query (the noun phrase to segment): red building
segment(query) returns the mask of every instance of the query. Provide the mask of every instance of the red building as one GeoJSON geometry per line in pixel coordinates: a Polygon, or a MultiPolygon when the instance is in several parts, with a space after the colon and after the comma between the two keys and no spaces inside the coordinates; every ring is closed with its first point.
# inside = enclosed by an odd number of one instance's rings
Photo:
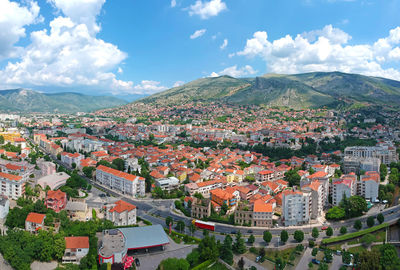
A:
{"type": "Polygon", "coordinates": [[[67,202],[67,198],[66,193],[59,190],[54,191],[50,190],[49,190],[46,197],[44,204],[45,204],[47,208],[51,209],[58,213],[59,212],[66,207],[67,202]]]}

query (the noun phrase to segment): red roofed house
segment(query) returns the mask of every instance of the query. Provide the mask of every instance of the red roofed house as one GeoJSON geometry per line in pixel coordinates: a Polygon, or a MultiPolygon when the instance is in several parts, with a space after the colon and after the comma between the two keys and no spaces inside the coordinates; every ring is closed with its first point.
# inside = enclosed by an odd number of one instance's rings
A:
{"type": "Polygon", "coordinates": [[[261,170],[263,171],[259,171],[256,176],[256,179],[258,182],[269,181],[273,180],[274,176],[275,178],[274,171],[270,170],[261,170]]]}
{"type": "Polygon", "coordinates": [[[122,200],[120,200],[116,202],[110,207],[107,210],[106,218],[111,221],[117,226],[133,225],[136,224],[136,206],[126,202],[122,200]]]}
{"type": "Polygon", "coordinates": [[[59,212],[65,208],[67,203],[67,198],[66,193],[59,190],[53,191],[54,190],[49,190],[47,193],[47,195],[44,204],[45,204],[47,208],[51,209],[58,213],[59,212]]]}
{"type": "Polygon", "coordinates": [[[262,200],[257,200],[254,202],[253,213],[253,225],[259,227],[272,227],[273,207],[271,203],[266,203],[262,200]]]}
{"type": "Polygon", "coordinates": [[[16,200],[20,197],[25,193],[25,181],[21,176],[17,175],[0,172],[0,183],[1,187],[0,191],[0,195],[5,195],[9,198],[16,200]]]}
{"type": "Polygon", "coordinates": [[[353,173],[346,175],[341,175],[343,176],[339,179],[334,179],[332,182],[332,201],[333,205],[340,205],[338,204],[342,201],[344,194],[345,194],[347,198],[356,194],[356,186],[357,176],[353,173]]]}
{"type": "Polygon", "coordinates": [[[222,189],[218,188],[210,191],[211,196],[211,200],[222,206],[224,203],[230,207],[236,205],[236,198],[233,194],[226,191],[222,189]]]}
{"type": "Polygon", "coordinates": [[[70,263],[79,264],[81,259],[87,255],[89,251],[89,237],[85,236],[81,237],[65,237],[65,245],[66,247],[64,255],[62,259],[62,263],[70,263]]]}
{"type": "Polygon", "coordinates": [[[66,152],[62,152],[64,153],[61,153],[61,162],[62,162],[69,165],[70,166],[72,166],[72,164],[80,165],[80,161],[85,158],[84,157],[84,156],[79,153],[74,153],[74,154],[66,152]]]}
{"type": "Polygon", "coordinates": [[[101,184],[116,190],[124,194],[127,194],[133,196],[145,196],[145,178],[141,177],[130,174],[117,170],[101,165],[96,168],[96,181],[101,184]]]}
{"type": "Polygon", "coordinates": [[[380,174],[377,172],[373,171],[369,171],[364,174],[360,176],[360,180],[357,184],[357,194],[367,199],[369,199],[373,202],[377,200],[378,196],[380,179],[380,174]]]}
{"type": "Polygon", "coordinates": [[[29,213],[25,221],[25,230],[31,232],[35,232],[39,229],[43,228],[44,226],[44,220],[46,216],[45,214],[41,214],[32,212],[30,213],[29,213]]]}

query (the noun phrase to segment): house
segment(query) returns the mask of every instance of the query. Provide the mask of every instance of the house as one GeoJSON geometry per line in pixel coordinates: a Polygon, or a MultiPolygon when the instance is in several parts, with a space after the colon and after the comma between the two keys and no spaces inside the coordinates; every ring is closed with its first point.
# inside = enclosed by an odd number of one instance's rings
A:
{"type": "Polygon", "coordinates": [[[61,153],[61,162],[65,163],[66,164],[71,167],[75,164],[75,166],[79,165],[81,160],[84,159],[84,156],[79,153],[74,153],[74,154],[66,152],[62,152],[64,153],[61,153]]]}
{"type": "Polygon", "coordinates": [[[66,207],[67,201],[67,196],[65,192],[63,192],[60,190],[52,191],[54,190],[49,190],[47,193],[46,199],[45,199],[44,203],[46,207],[53,210],[57,213],[64,209],[66,207]]]}
{"type": "Polygon", "coordinates": [[[365,198],[365,199],[369,199],[373,202],[377,200],[379,191],[380,175],[378,172],[374,171],[367,171],[365,174],[360,176],[360,181],[357,182],[357,194],[365,198]]]}
{"type": "Polygon", "coordinates": [[[81,259],[87,255],[89,251],[89,237],[85,236],[81,237],[65,237],[65,247],[66,247],[63,258],[62,259],[62,263],[68,263],[79,264],[81,259]]]}
{"type": "Polygon", "coordinates": [[[209,217],[211,214],[211,200],[209,199],[202,199],[194,198],[193,201],[191,209],[191,216],[194,218],[202,219],[203,218],[209,217]]]}
{"type": "Polygon", "coordinates": [[[120,201],[115,202],[112,206],[107,208],[107,211],[106,218],[114,223],[114,225],[119,226],[132,225],[136,224],[137,210],[136,206],[122,200],[118,200],[120,201]]]}
{"type": "Polygon", "coordinates": [[[227,191],[220,188],[215,189],[210,191],[211,196],[211,200],[221,206],[224,204],[225,204],[229,207],[235,206],[237,201],[235,195],[227,191]]]}
{"type": "Polygon", "coordinates": [[[38,230],[43,228],[44,226],[44,222],[46,215],[33,212],[29,213],[25,221],[25,230],[32,233],[37,231],[38,230]]]}
{"type": "Polygon", "coordinates": [[[345,195],[348,198],[356,194],[356,186],[357,176],[353,173],[350,174],[346,175],[341,175],[343,176],[339,179],[333,179],[332,184],[332,201],[333,205],[339,205],[345,195]]]}
{"type": "Polygon", "coordinates": [[[273,180],[275,176],[274,173],[274,171],[270,170],[261,170],[263,171],[259,171],[256,175],[256,181],[260,182],[269,181],[273,180]]]}
{"type": "Polygon", "coordinates": [[[22,176],[0,172],[0,184],[2,188],[0,190],[0,195],[4,195],[15,200],[16,200],[20,197],[25,193],[25,181],[22,176]]]}
{"type": "Polygon", "coordinates": [[[175,177],[168,177],[170,178],[155,179],[155,185],[156,187],[160,187],[162,190],[166,190],[169,191],[175,189],[176,189],[179,187],[180,183],[179,179],[178,179],[175,177]]]}
{"type": "Polygon", "coordinates": [[[272,227],[273,207],[274,206],[270,203],[265,203],[263,200],[259,199],[254,202],[253,213],[253,225],[257,227],[272,227]]]}
{"type": "Polygon", "coordinates": [[[266,181],[261,183],[260,187],[268,192],[268,194],[275,194],[279,192],[280,190],[279,184],[270,181],[266,181]]]}

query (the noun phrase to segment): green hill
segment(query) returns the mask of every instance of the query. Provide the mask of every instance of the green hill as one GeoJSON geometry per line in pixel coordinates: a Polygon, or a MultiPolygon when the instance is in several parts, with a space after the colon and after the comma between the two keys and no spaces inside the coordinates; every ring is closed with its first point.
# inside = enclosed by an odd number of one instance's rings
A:
{"type": "Polygon", "coordinates": [[[227,76],[212,78],[204,78],[193,81],[181,86],[170,89],[142,99],[135,102],[152,103],[164,105],[184,104],[190,102],[205,102],[209,101],[236,104],[279,106],[294,108],[316,108],[324,106],[335,108],[347,108],[369,106],[386,106],[398,108],[400,104],[400,82],[388,79],[336,72],[315,72],[310,73],[291,75],[269,74],[254,78],[235,78],[227,76]]]}
{"type": "Polygon", "coordinates": [[[102,96],[90,96],[77,93],[66,93],[46,94],[35,91],[23,89],[14,89],[10,90],[0,90],[0,111],[7,112],[58,112],[63,113],[86,112],[123,105],[128,103],[123,100],[114,97],[102,96]]]}

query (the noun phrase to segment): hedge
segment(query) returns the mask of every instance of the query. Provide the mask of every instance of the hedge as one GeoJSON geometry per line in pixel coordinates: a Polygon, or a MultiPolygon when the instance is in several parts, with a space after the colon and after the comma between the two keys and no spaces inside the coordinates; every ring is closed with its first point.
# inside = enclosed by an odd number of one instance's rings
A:
{"type": "Polygon", "coordinates": [[[152,222],[149,221],[140,217],[137,217],[138,222],[139,221],[143,221],[143,223],[150,226],[151,224],[152,226],[152,222]]]}
{"type": "Polygon", "coordinates": [[[212,260],[207,260],[193,268],[191,269],[194,270],[200,270],[205,269],[213,263],[215,262],[212,260]]]}
{"type": "MultiPolygon", "coordinates": [[[[184,237],[188,237],[188,239],[197,243],[200,243],[201,241],[201,239],[194,237],[181,233],[177,232],[173,230],[171,230],[171,234],[175,236],[180,236],[182,239],[183,241],[184,237]]],[[[169,229],[165,228],[164,229],[168,235],[169,232],[169,229]]]]}
{"type": "Polygon", "coordinates": [[[387,227],[390,225],[388,223],[384,223],[379,225],[378,225],[364,230],[347,234],[332,238],[322,240],[322,244],[330,244],[332,243],[344,241],[350,239],[359,237],[369,233],[371,233],[387,227]]]}

